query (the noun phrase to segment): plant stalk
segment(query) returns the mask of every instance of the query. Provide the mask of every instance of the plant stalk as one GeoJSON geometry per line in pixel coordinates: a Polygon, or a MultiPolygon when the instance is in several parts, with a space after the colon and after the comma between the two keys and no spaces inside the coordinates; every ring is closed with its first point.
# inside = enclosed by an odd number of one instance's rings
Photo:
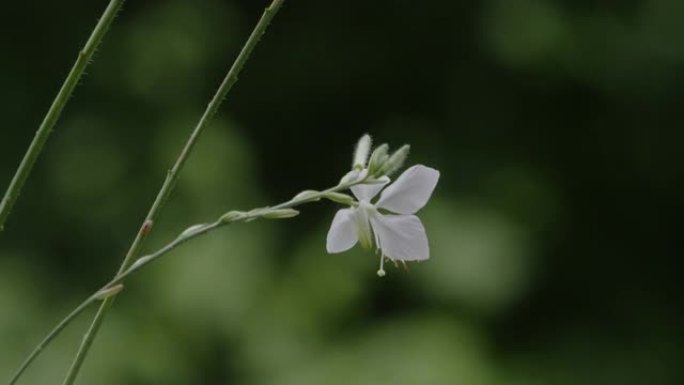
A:
{"type": "Polygon", "coordinates": [[[0,233],[2,231],[9,215],[20,194],[23,187],[49,136],[93,56],[98,46],[107,32],[112,22],[125,0],[111,0],[83,48],[79,53],[75,62],[37,131],[12,179],[0,204],[0,233]]]}
{"type": "MultiPolygon", "coordinates": [[[[145,266],[167,254],[182,244],[216,229],[239,221],[246,222],[263,217],[267,217],[270,211],[294,207],[326,197],[327,194],[345,190],[352,186],[363,182],[364,179],[345,183],[341,183],[334,187],[319,192],[315,192],[302,197],[297,197],[272,207],[257,209],[241,213],[228,220],[221,218],[212,223],[194,226],[192,231],[186,230],[174,240],[154,253],[140,258],[124,271],[119,272],[116,276],[80,304],[55,327],[41,342],[33,351],[15,374],[9,385],[15,384],[25,370],[52,340],[58,336],[65,327],[92,304],[98,300],[103,300],[103,304],[118,293],[121,289],[111,290],[121,285],[125,279],[145,266]],[[106,295],[110,292],[114,294],[106,295]]],[[[89,331],[93,329],[92,324],[89,331]]]]}
{"type": "MultiPolygon", "coordinates": [[[[238,75],[244,66],[247,60],[275,15],[280,8],[284,0],[274,0],[265,10],[238,56],[228,72],[181,152],[173,167],[168,173],[167,177],[154,202],[142,226],[125,257],[119,270],[119,274],[128,269],[134,260],[145,236],[154,222],[172,190],[180,172],[198,139],[200,135],[215,115],[219,107],[226,96],[238,79],[238,75]]],[[[101,325],[107,312],[117,296],[113,295],[104,300],[84,337],[72,364],[64,380],[62,385],[73,385],[86,356],[101,325]]]]}

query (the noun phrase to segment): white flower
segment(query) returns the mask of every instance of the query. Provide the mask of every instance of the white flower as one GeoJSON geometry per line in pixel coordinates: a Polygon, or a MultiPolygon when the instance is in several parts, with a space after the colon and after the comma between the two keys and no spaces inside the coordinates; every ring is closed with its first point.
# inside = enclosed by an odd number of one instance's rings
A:
{"type": "Polygon", "coordinates": [[[359,201],[357,206],[340,210],[336,213],[327,236],[327,252],[338,253],[351,249],[358,241],[365,247],[372,247],[373,237],[381,255],[380,268],[377,275],[384,276],[383,262],[385,258],[395,261],[416,261],[429,259],[429,248],[425,230],[419,218],[413,215],[427,203],[438,181],[440,173],[436,170],[422,165],[417,165],[408,169],[398,177],[396,181],[384,190],[375,204],[370,202],[390,180],[386,176],[376,184],[363,184],[350,187],[353,193],[359,201]],[[379,209],[385,210],[396,214],[382,214],[379,209]]]}

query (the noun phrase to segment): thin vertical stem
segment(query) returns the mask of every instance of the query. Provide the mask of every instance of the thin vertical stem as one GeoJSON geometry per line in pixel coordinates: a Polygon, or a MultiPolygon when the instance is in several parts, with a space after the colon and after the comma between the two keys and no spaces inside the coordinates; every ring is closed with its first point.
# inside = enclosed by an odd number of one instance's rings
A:
{"type": "Polygon", "coordinates": [[[91,60],[93,55],[109,28],[112,22],[125,0],[111,0],[90,36],[84,47],[79,53],[77,59],[38,129],[17,170],[0,204],[0,232],[2,232],[5,223],[21,191],[51,132],[84,72],[91,60]]]}
{"type": "MultiPolygon", "coordinates": [[[[180,172],[200,135],[213,118],[222,102],[232,87],[238,79],[238,75],[272,19],[280,8],[284,0],[273,0],[271,5],[267,7],[261,17],[235,61],[228,72],[185,145],[171,170],[168,173],[166,179],[155,200],[141,228],[128,251],[119,270],[119,274],[125,271],[130,267],[139,251],[143,239],[149,230],[149,226],[153,224],[174,186],[180,172]]],[[[116,296],[112,295],[104,300],[84,337],[70,369],[65,378],[63,385],[72,385],[76,378],[87,354],[102,323],[116,296]]]]}

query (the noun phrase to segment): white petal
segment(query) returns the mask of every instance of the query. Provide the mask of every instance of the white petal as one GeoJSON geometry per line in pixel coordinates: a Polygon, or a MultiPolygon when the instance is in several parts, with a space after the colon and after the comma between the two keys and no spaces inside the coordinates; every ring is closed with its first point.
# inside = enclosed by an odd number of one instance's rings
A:
{"type": "Polygon", "coordinates": [[[337,212],[334,218],[327,236],[327,244],[326,246],[328,253],[339,253],[347,250],[354,246],[358,241],[358,234],[353,221],[353,209],[342,209],[337,212]]]}
{"type": "Polygon", "coordinates": [[[390,179],[385,176],[372,183],[366,184],[361,184],[350,187],[351,190],[356,197],[360,201],[369,201],[378,194],[386,184],[390,182],[390,179]]]}
{"type": "Polygon", "coordinates": [[[430,197],[438,181],[440,175],[439,171],[432,168],[421,165],[417,165],[408,169],[398,177],[396,181],[384,190],[376,206],[382,208],[401,214],[412,214],[416,212],[426,204],[430,197]]]}
{"type": "Polygon", "coordinates": [[[383,215],[379,214],[371,217],[371,223],[378,243],[383,255],[393,260],[413,261],[420,260],[425,260],[429,258],[429,246],[425,230],[419,218],[413,215],[383,215]]]}

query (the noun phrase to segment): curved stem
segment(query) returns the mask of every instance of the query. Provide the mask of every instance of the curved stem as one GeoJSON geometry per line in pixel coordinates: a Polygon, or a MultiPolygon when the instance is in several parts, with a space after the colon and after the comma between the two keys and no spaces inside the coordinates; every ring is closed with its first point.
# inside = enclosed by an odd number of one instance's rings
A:
{"type": "MultiPolygon", "coordinates": [[[[212,99],[169,173],[152,206],[141,229],[132,244],[119,270],[119,274],[129,268],[137,254],[143,239],[173,189],[179,173],[193,148],[199,136],[215,115],[221,103],[238,79],[238,75],[272,19],[280,8],[284,0],[273,0],[271,5],[267,7],[229,71],[212,99]]],[[[62,384],[67,385],[73,384],[96,335],[108,310],[111,306],[116,296],[114,295],[104,300],[84,337],[72,364],[62,384]]]]}
{"type": "MultiPolygon", "coordinates": [[[[55,337],[73,320],[88,307],[98,300],[103,299],[103,305],[112,302],[108,300],[115,296],[119,290],[112,290],[122,283],[125,279],[139,270],[143,267],[165,255],[184,243],[216,229],[238,221],[250,221],[266,215],[273,210],[291,208],[309,202],[325,198],[326,194],[343,190],[364,181],[359,180],[348,183],[342,183],[337,186],[318,192],[313,192],[303,197],[297,197],[272,207],[257,209],[242,213],[229,220],[220,219],[211,223],[191,227],[192,231],[187,230],[171,242],[154,253],[140,258],[125,270],[120,272],[111,280],[79,305],[68,315],[46,336],[21,365],[8,384],[14,385],[32,362],[55,337]]],[[[88,330],[93,330],[94,322],[88,330]]],[[[85,338],[94,333],[87,333],[85,338]]]]}
{"type": "Polygon", "coordinates": [[[278,210],[295,207],[305,203],[318,200],[325,197],[328,193],[336,192],[347,189],[352,186],[364,182],[360,180],[350,183],[346,183],[318,192],[310,194],[303,198],[295,198],[277,205],[265,208],[252,210],[248,212],[241,213],[239,217],[225,221],[220,219],[211,223],[191,227],[191,231],[187,230],[174,240],[154,253],[140,258],[126,270],[116,275],[111,281],[101,288],[99,292],[107,290],[119,284],[126,278],[148,264],[152,262],[171,251],[182,244],[192,239],[205,234],[221,227],[240,221],[246,222],[266,216],[274,210],[278,210]]]}
{"type": "Polygon", "coordinates": [[[111,0],[82,50],[79,53],[77,59],[38,129],[17,170],[0,204],[0,232],[2,232],[5,223],[23,187],[51,132],[75,88],[91,60],[93,55],[106,33],[125,0],[111,0]]]}

